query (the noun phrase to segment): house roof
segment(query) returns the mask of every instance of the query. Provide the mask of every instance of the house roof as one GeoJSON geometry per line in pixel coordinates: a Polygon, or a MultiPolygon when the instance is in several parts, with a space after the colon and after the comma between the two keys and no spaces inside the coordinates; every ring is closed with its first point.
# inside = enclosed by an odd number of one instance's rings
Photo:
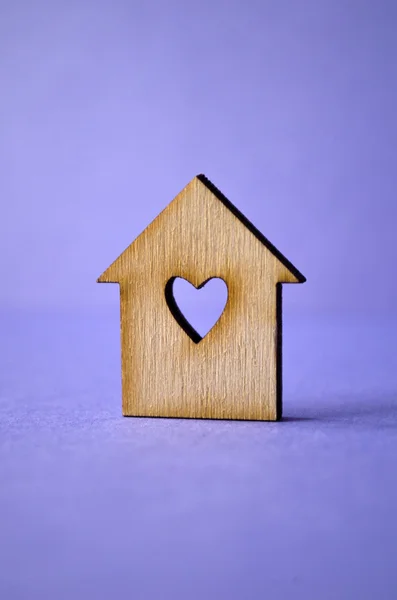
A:
{"type": "MultiPolygon", "coordinates": [[[[250,222],[248,218],[243,215],[210,180],[203,174],[199,174],[192,180],[196,179],[202,183],[213,195],[216,198],[250,231],[297,280],[297,282],[302,283],[306,281],[306,279],[302,274],[265,236],[250,222]]],[[[113,262],[97,280],[99,282],[117,281],[115,280],[106,278],[110,271],[119,261],[128,249],[127,249],[113,262]]],[[[160,217],[161,212],[156,219],[160,217]]]]}
{"type": "Polygon", "coordinates": [[[300,283],[304,283],[306,279],[302,273],[263,235],[249,220],[246,216],[239,211],[235,205],[231,203],[218,188],[203,174],[197,175],[197,179],[202,183],[213,193],[215,197],[223,203],[247,228],[291,273],[295,276],[300,283]]]}

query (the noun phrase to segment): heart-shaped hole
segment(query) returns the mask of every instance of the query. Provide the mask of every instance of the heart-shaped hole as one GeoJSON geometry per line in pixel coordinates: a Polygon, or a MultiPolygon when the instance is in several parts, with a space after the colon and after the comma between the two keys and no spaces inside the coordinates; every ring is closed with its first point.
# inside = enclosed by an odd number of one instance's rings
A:
{"type": "Polygon", "coordinates": [[[217,277],[209,278],[197,287],[197,288],[185,279],[178,277],[172,277],[168,282],[165,289],[165,296],[169,309],[178,323],[195,343],[199,343],[209,332],[214,326],[219,319],[223,312],[227,302],[228,294],[227,286],[225,281],[217,277]]]}

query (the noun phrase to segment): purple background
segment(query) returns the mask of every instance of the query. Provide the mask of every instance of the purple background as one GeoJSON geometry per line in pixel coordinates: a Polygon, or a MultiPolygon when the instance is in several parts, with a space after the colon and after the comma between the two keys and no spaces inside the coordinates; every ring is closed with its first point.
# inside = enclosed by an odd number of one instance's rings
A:
{"type": "MultiPolygon", "coordinates": [[[[397,216],[397,4],[392,1],[313,0],[168,2],[83,0],[16,0],[0,5],[0,255],[1,259],[0,322],[2,337],[0,380],[0,599],[156,598],[393,599],[397,597],[397,301],[395,228],[397,216]],[[275,424],[121,418],[118,286],[96,285],[95,279],[197,173],[204,172],[309,279],[303,286],[285,286],[284,367],[286,421],[275,424]]],[[[204,302],[184,296],[201,325],[211,319],[211,298],[204,302]]]]}
{"type": "Polygon", "coordinates": [[[397,256],[395,234],[397,173],[396,155],[397,129],[397,4],[393,1],[339,0],[283,1],[130,2],[17,0],[0,5],[1,159],[0,194],[3,210],[0,226],[0,252],[4,259],[0,300],[3,305],[30,307],[114,307],[118,289],[95,286],[95,279],[197,173],[204,172],[306,276],[311,284],[289,294],[289,307],[307,311],[396,310],[397,286],[393,272],[397,256]]]}

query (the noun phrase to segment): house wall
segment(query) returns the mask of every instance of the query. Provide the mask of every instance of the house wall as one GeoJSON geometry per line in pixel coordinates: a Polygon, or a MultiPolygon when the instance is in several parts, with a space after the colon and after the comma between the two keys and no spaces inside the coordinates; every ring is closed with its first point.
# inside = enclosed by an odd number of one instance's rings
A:
{"type": "Polygon", "coordinates": [[[148,302],[144,286],[121,285],[122,390],[123,414],[137,416],[169,416],[180,417],[275,420],[277,416],[277,367],[276,290],[268,297],[266,308],[261,310],[261,319],[258,323],[258,306],[255,302],[245,303],[237,285],[229,285],[229,298],[224,312],[214,327],[200,343],[195,344],[177,323],[168,308],[161,287],[155,295],[155,302],[148,302]]]}

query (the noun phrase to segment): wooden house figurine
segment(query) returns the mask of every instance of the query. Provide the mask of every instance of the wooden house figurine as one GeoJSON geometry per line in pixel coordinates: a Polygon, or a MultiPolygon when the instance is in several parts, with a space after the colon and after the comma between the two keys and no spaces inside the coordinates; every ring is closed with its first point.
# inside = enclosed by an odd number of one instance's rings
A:
{"type": "Polygon", "coordinates": [[[124,416],[141,416],[268,420],[279,420],[282,415],[282,283],[303,283],[305,278],[203,174],[192,180],[143,232],[109,267],[97,280],[102,283],[116,283],[120,284],[122,373],[122,408],[124,416]],[[186,279],[198,289],[215,276],[224,280],[228,290],[228,299],[223,314],[204,339],[189,325],[177,307],[173,294],[173,282],[178,277],[186,279]]]}

